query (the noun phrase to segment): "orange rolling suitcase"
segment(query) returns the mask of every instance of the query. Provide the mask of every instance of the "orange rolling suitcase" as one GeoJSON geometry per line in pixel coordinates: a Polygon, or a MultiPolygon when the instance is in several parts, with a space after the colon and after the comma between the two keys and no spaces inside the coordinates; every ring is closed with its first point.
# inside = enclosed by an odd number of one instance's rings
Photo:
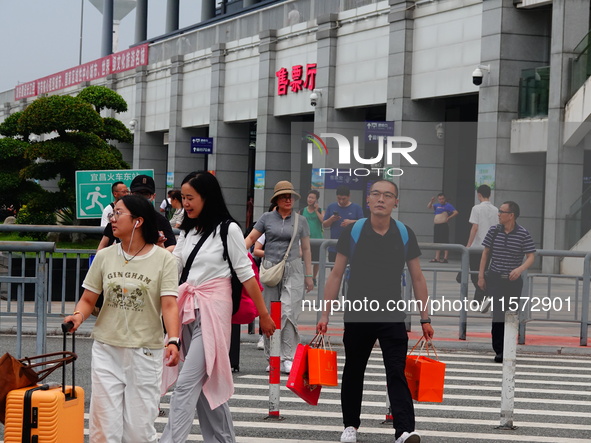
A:
{"type": "MultiPolygon", "coordinates": [[[[75,371],[73,362],[72,367],[72,386],[66,386],[65,381],[66,364],[63,365],[62,384],[48,383],[13,390],[9,392],[6,401],[6,409],[4,439],[4,443],[84,443],[84,392],[82,388],[75,386],[75,371]]],[[[66,328],[64,332],[64,351],[66,346],[66,328]]]]}

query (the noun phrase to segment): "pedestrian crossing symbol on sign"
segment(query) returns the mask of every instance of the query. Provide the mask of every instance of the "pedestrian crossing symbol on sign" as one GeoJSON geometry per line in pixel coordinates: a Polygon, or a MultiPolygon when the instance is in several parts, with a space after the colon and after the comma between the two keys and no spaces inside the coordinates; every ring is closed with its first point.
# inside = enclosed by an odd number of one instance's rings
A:
{"type": "Polygon", "coordinates": [[[103,211],[106,206],[109,205],[112,199],[111,190],[111,185],[107,184],[81,184],[80,187],[81,195],[82,199],[79,206],[79,210],[81,215],[88,218],[101,217],[103,211]]]}
{"type": "Polygon", "coordinates": [[[100,170],[76,171],[76,217],[79,219],[100,219],[105,209],[113,201],[112,189],[112,185],[117,182],[122,182],[129,188],[132,180],[138,175],[148,175],[154,178],[154,171],[151,169],[139,169],[137,170],[100,170]]]}

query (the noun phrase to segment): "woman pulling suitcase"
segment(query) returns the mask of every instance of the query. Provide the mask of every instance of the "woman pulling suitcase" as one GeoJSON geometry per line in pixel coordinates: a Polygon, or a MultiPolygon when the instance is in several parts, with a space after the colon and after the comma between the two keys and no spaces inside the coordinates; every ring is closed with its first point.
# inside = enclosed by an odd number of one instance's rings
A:
{"type": "Polygon", "coordinates": [[[158,415],[163,357],[169,366],[177,366],[179,358],[179,339],[173,336],[164,348],[162,318],[168,331],[179,330],[177,299],[178,278],[176,261],[170,252],[156,245],[159,238],[155,212],[151,204],[143,197],[129,195],[118,201],[110,218],[114,235],[122,241],[98,252],[83,283],[85,290],[72,315],[65,317],[64,322],[74,322],[74,332],[91,313],[100,293],[104,292],[105,300],[92,333],[94,340],[92,351],[92,394],[90,408],[90,441],[115,443],[135,441],[156,442],[157,438],[154,422],[158,415]]]}

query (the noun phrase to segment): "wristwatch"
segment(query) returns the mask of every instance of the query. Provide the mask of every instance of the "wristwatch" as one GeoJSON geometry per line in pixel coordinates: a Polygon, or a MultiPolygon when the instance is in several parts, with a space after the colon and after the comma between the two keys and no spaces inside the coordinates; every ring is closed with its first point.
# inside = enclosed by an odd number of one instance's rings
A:
{"type": "Polygon", "coordinates": [[[425,319],[420,319],[420,323],[421,325],[424,324],[431,324],[431,319],[432,318],[428,317],[425,319]]]}
{"type": "Polygon", "coordinates": [[[172,339],[168,341],[167,346],[171,345],[172,344],[176,346],[179,351],[180,351],[180,339],[176,338],[178,339],[172,339]]]}

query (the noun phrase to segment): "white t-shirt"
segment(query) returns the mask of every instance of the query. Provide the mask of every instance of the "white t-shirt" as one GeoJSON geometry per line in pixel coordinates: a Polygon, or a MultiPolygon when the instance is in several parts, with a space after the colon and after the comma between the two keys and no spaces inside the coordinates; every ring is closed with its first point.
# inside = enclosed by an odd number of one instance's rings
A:
{"type": "Polygon", "coordinates": [[[478,229],[472,245],[474,247],[482,246],[482,243],[490,227],[499,224],[498,213],[498,208],[488,201],[484,201],[479,204],[474,206],[471,211],[469,222],[478,225],[478,229]]]}
{"type": "MultiPolygon", "coordinates": [[[[231,273],[227,262],[223,260],[223,246],[218,226],[213,234],[207,238],[199,250],[193,262],[187,278],[187,283],[196,286],[215,278],[230,278],[231,273]]],[[[253,277],[254,273],[251,262],[248,257],[243,235],[237,223],[230,223],[227,240],[228,250],[231,262],[239,280],[243,282],[253,277]]],[[[195,246],[201,238],[201,234],[197,234],[194,228],[186,234],[182,230],[173,253],[178,261],[179,277],[182,272],[184,265],[195,246]]]]}
{"type": "Polygon", "coordinates": [[[109,218],[110,214],[112,214],[114,210],[114,207],[110,204],[108,204],[104,209],[102,213],[100,227],[105,227],[109,222],[109,218]]]}
{"type": "Polygon", "coordinates": [[[162,347],[164,338],[161,316],[161,296],[178,296],[178,277],[175,259],[169,251],[154,245],[147,254],[132,258],[126,253],[127,263],[121,250],[121,244],[117,243],[98,252],[89,270],[82,286],[95,293],[103,292],[105,299],[91,336],[96,340],[114,346],[136,348],[144,347],[154,349],[162,347]]]}
{"type": "Polygon", "coordinates": [[[164,210],[168,207],[167,206],[171,204],[171,202],[170,198],[166,198],[161,202],[160,209],[164,210]]]}

